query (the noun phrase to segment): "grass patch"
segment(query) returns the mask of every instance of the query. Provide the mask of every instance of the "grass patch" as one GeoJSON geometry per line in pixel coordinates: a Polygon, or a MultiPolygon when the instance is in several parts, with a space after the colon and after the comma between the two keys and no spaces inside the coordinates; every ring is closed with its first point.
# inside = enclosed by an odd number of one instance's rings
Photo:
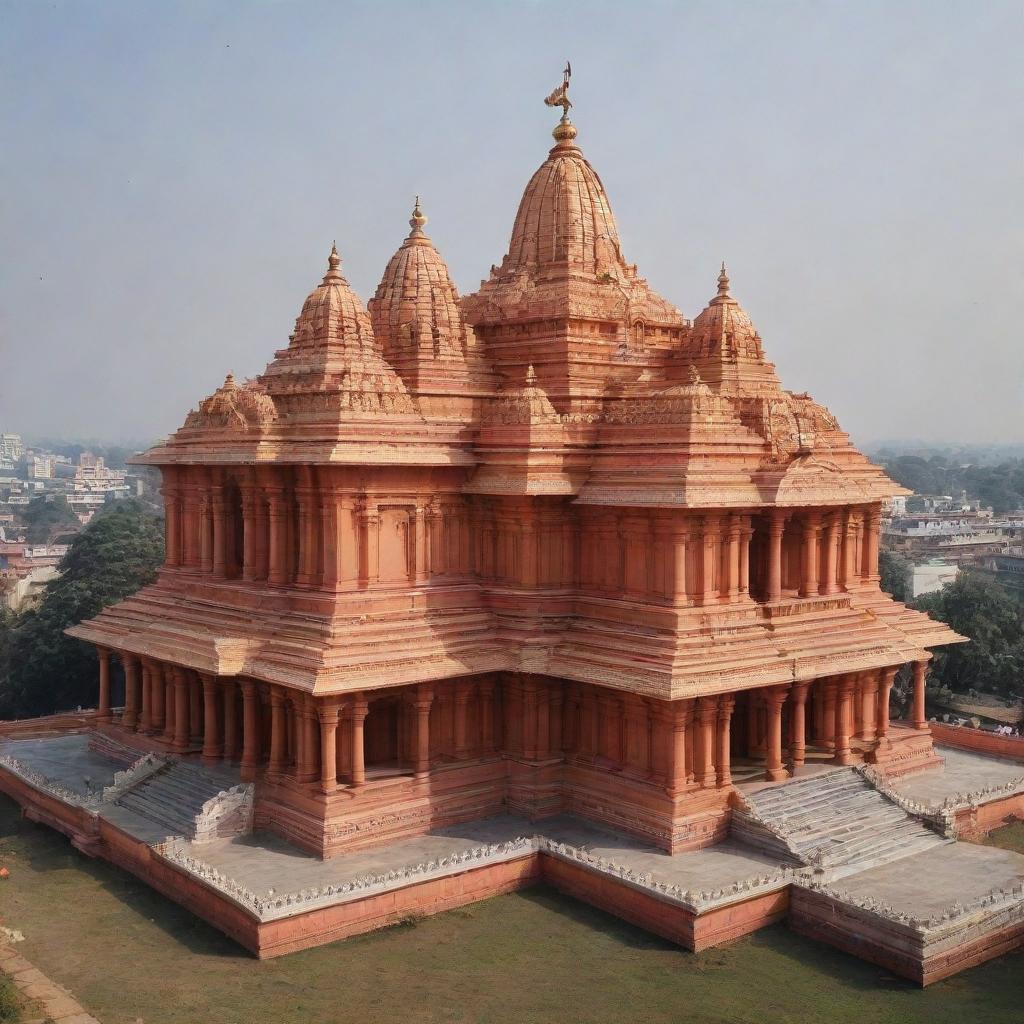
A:
{"type": "Polygon", "coordinates": [[[18,991],[10,978],[0,975],[0,1024],[16,1024],[22,1019],[23,1001],[18,991]]]}
{"type": "Polygon", "coordinates": [[[4,923],[25,933],[24,956],[66,988],[105,1024],[179,1024],[184,1020],[215,1024],[272,1021],[276,1024],[597,1024],[815,1024],[830,1020],[855,1020],[861,1024],[1020,1024],[1024,952],[1013,953],[922,991],[879,968],[775,926],[733,944],[694,955],[615,918],[542,887],[485,901],[468,908],[268,961],[256,961],[228,939],[116,867],[80,855],[61,835],[20,818],[15,804],[0,795],[0,857],[12,870],[3,892],[4,923]]]}
{"type": "Polygon", "coordinates": [[[991,832],[979,841],[984,845],[994,846],[1004,849],[1024,854],[1024,820],[1020,819],[1015,820],[991,832]]]}

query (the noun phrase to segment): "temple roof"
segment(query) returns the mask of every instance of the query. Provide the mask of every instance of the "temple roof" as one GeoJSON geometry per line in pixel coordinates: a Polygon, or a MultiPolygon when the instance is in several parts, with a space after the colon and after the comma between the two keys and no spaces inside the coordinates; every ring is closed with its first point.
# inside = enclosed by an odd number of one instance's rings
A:
{"type": "Polygon", "coordinates": [[[464,322],[459,305],[459,296],[444,260],[423,229],[427,221],[417,198],[410,222],[410,232],[388,263],[375,295],[368,304],[373,330],[384,357],[397,371],[414,394],[464,394],[468,391],[490,393],[493,383],[472,330],[464,322]]]}

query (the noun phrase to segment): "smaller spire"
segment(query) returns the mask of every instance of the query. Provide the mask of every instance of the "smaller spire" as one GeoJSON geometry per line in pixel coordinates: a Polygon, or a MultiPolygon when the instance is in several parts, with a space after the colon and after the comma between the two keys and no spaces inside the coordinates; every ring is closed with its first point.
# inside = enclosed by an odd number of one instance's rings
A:
{"type": "Polygon", "coordinates": [[[415,205],[409,222],[411,229],[409,238],[420,237],[425,237],[423,229],[428,219],[422,212],[420,204],[420,198],[417,194],[415,198],[415,205]]]}
{"type": "Polygon", "coordinates": [[[332,242],[332,248],[330,254],[329,253],[328,266],[330,271],[338,271],[340,266],[341,260],[336,247],[336,240],[332,242]]]}
{"type": "Polygon", "coordinates": [[[228,372],[225,378],[223,386],[224,390],[233,390],[236,388],[236,384],[234,376],[232,372],[228,372]]]}
{"type": "Polygon", "coordinates": [[[730,280],[727,274],[724,260],[721,265],[721,270],[718,279],[718,295],[724,298],[729,296],[729,288],[730,280]]]}

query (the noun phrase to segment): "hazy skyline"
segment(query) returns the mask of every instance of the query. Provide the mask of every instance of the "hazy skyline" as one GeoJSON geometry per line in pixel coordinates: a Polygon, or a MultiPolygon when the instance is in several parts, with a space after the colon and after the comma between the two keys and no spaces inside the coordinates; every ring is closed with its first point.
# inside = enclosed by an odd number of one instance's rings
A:
{"type": "Polygon", "coordinates": [[[226,375],[255,376],[285,343],[305,296],[318,283],[335,237],[348,279],[365,302],[404,235],[414,194],[421,194],[431,236],[464,294],[503,256],[522,189],[549,149],[557,113],[542,104],[569,57],[578,142],[607,187],[627,259],[689,318],[713,296],[719,261],[727,260],[734,294],[753,318],[787,388],[810,391],[863,444],[884,438],[1014,442],[1024,440],[1024,348],[1019,323],[1024,290],[1021,141],[1024,135],[1023,15],[1019,3],[540,3],[42,3],[0,0],[0,125],[2,133],[0,232],[7,250],[0,282],[0,430],[115,440],[168,434],[226,375]]]}

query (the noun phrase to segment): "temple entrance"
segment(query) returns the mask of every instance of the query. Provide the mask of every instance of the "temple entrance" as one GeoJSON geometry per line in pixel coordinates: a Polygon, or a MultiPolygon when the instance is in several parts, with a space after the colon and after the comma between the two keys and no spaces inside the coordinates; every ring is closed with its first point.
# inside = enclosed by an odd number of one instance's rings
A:
{"type": "Polygon", "coordinates": [[[400,755],[401,698],[396,695],[385,697],[370,703],[364,726],[365,764],[368,777],[393,774],[402,770],[403,766],[400,755]]]}

